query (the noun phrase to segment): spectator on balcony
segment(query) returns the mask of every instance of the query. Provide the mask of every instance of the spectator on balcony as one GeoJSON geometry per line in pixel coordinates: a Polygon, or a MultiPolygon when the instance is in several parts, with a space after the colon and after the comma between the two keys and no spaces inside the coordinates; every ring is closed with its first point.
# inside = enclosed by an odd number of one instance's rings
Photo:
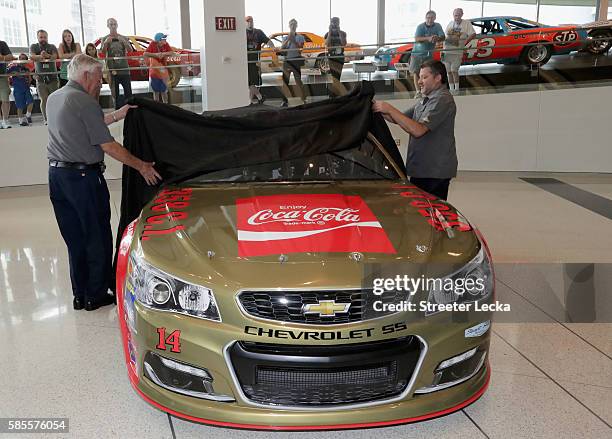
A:
{"type": "Polygon", "coordinates": [[[0,129],[12,128],[8,120],[10,109],[10,89],[8,76],[6,75],[8,62],[15,60],[10,49],[5,41],[0,41],[0,110],[1,116],[0,129]]]}
{"type": "Polygon", "coordinates": [[[105,56],[107,69],[109,73],[109,84],[115,104],[115,109],[121,108],[124,104],[126,100],[132,96],[131,79],[128,60],[127,59],[128,53],[132,51],[130,43],[127,37],[117,33],[118,23],[115,18],[108,18],[106,23],[110,33],[101,39],[101,51],[105,56]],[[119,92],[119,88],[120,84],[123,90],[123,98],[119,92]]]}
{"type": "Polygon", "coordinates": [[[168,89],[169,73],[167,67],[167,57],[175,54],[170,45],[166,42],[167,35],[159,31],[154,37],[143,55],[149,60],[149,68],[150,85],[153,92],[154,101],[168,103],[168,89]]]}
{"type": "Polygon", "coordinates": [[[272,41],[262,30],[254,28],[254,23],[252,15],[245,18],[246,23],[247,51],[248,72],[249,98],[251,103],[255,97],[261,105],[265,100],[258,88],[262,85],[261,70],[259,64],[260,56],[260,52],[263,44],[268,44],[269,47],[275,47],[272,41]]]}
{"type": "Polygon", "coordinates": [[[74,35],[68,28],[62,31],[62,40],[58,47],[58,52],[59,56],[62,60],[59,77],[60,79],[60,87],[63,87],[68,82],[67,69],[69,62],[75,55],[82,53],[80,44],[74,40],[74,35]]]}
{"type": "Polygon", "coordinates": [[[56,61],[59,55],[56,47],[52,44],[48,44],[48,33],[42,29],[37,31],[37,35],[38,43],[31,44],[30,51],[30,57],[35,63],[36,80],[38,96],[41,102],[40,105],[45,125],[47,124],[46,105],[48,97],[54,92],[59,89],[59,82],[57,74],[56,61]]]}
{"type": "Polygon", "coordinates": [[[18,118],[20,126],[28,126],[33,122],[31,117],[33,106],[33,98],[30,90],[31,80],[31,70],[27,67],[28,57],[25,53],[19,55],[17,62],[10,65],[8,69],[8,72],[11,76],[13,87],[13,93],[17,110],[18,118]]]}
{"type": "Polygon", "coordinates": [[[88,43],[85,48],[85,54],[95,59],[98,59],[98,52],[94,44],[92,43],[88,43]]]}
{"type": "Polygon", "coordinates": [[[448,80],[451,93],[453,93],[459,89],[459,68],[463,59],[466,42],[474,37],[476,33],[470,21],[462,19],[463,15],[463,11],[460,7],[453,11],[453,20],[446,26],[446,38],[444,42],[444,50],[442,54],[442,58],[448,73],[448,80]]]}
{"type": "Polygon", "coordinates": [[[340,19],[337,17],[332,17],[330,22],[329,31],[324,35],[330,71],[332,75],[333,81],[332,87],[330,91],[332,96],[337,96],[345,94],[346,90],[341,82],[341,76],[345,60],[344,53],[344,49],[347,44],[347,38],[346,33],[340,29],[340,19]]]}
{"type": "Polygon", "coordinates": [[[445,33],[440,24],[435,22],[436,17],[436,13],[430,10],[426,14],[426,18],[425,22],[418,25],[415,34],[415,43],[412,52],[410,56],[409,71],[412,75],[417,96],[419,95],[419,88],[418,84],[421,65],[426,61],[433,58],[434,51],[438,42],[444,41],[445,37],[445,33]]]}
{"type": "Polygon", "coordinates": [[[289,33],[284,38],[281,46],[281,50],[285,58],[283,65],[282,75],[283,87],[282,107],[288,107],[288,97],[293,96],[289,83],[291,75],[293,73],[298,90],[298,94],[304,104],[305,98],[303,85],[301,77],[301,67],[305,64],[301,52],[305,42],[304,37],[297,33],[298,21],[292,18],[289,23],[289,33]]]}

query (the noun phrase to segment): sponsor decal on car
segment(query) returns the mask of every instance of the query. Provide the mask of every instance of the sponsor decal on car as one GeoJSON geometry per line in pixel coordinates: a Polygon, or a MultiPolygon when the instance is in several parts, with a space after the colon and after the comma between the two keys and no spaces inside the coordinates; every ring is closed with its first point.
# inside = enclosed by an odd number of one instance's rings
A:
{"type": "Polygon", "coordinates": [[[247,257],[294,253],[315,252],[347,252],[396,253],[381,224],[360,196],[348,196],[337,194],[288,195],[260,196],[236,200],[237,214],[238,252],[240,257],[247,257]]]}
{"type": "Polygon", "coordinates": [[[188,213],[184,211],[190,204],[193,189],[189,188],[176,190],[168,189],[159,192],[150,211],[154,214],[147,217],[145,221],[144,231],[141,237],[143,241],[149,240],[152,236],[156,236],[170,234],[184,229],[183,225],[176,223],[187,218],[188,213]]]}

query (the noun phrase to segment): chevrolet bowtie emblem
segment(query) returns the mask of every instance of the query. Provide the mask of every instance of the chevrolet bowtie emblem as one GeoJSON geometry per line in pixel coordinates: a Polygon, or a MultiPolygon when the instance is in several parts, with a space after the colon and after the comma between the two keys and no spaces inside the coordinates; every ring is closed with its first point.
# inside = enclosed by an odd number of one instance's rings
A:
{"type": "Polygon", "coordinates": [[[303,314],[318,314],[321,316],[334,316],[338,313],[347,313],[351,305],[350,303],[337,303],[332,300],[323,300],[316,304],[307,304],[303,305],[303,314]]]}

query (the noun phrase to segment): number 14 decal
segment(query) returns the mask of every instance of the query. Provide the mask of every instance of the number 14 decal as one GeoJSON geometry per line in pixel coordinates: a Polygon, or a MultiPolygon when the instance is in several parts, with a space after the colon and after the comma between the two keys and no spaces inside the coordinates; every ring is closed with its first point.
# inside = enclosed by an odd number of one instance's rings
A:
{"type": "Polygon", "coordinates": [[[485,58],[491,56],[496,42],[494,38],[475,38],[466,43],[466,55],[467,59],[471,59],[475,56],[478,58],[485,58]]]}
{"type": "Polygon", "coordinates": [[[158,337],[158,343],[156,346],[157,349],[163,350],[167,350],[167,345],[171,346],[170,351],[174,353],[181,353],[180,336],[181,330],[176,330],[166,337],[166,328],[162,327],[157,329],[158,337]]]}

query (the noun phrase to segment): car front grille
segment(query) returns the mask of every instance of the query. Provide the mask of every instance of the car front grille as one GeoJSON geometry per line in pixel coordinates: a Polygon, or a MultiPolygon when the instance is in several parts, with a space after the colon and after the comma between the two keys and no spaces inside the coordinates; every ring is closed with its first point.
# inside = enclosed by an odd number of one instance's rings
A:
{"type": "Polygon", "coordinates": [[[250,401],[264,405],[274,405],[294,407],[303,407],[341,405],[361,403],[391,398],[400,394],[405,390],[414,372],[420,353],[420,343],[416,337],[405,338],[376,342],[343,345],[309,346],[286,345],[245,342],[234,343],[230,351],[230,357],[240,385],[244,394],[250,401]]]}
{"type": "Polygon", "coordinates": [[[398,303],[407,299],[407,292],[386,291],[381,295],[375,295],[371,289],[355,289],[357,290],[299,291],[243,291],[238,295],[238,299],[245,312],[253,317],[285,322],[324,325],[357,322],[392,314],[395,312],[385,311],[374,311],[374,301],[380,301],[384,304],[398,303]],[[322,301],[332,301],[338,304],[351,304],[347,312],[340,312],[335,315],[327,316],[314,313],[310,314],[304,312],[304,306],[308,304],[315,305],[322,301]]]}

